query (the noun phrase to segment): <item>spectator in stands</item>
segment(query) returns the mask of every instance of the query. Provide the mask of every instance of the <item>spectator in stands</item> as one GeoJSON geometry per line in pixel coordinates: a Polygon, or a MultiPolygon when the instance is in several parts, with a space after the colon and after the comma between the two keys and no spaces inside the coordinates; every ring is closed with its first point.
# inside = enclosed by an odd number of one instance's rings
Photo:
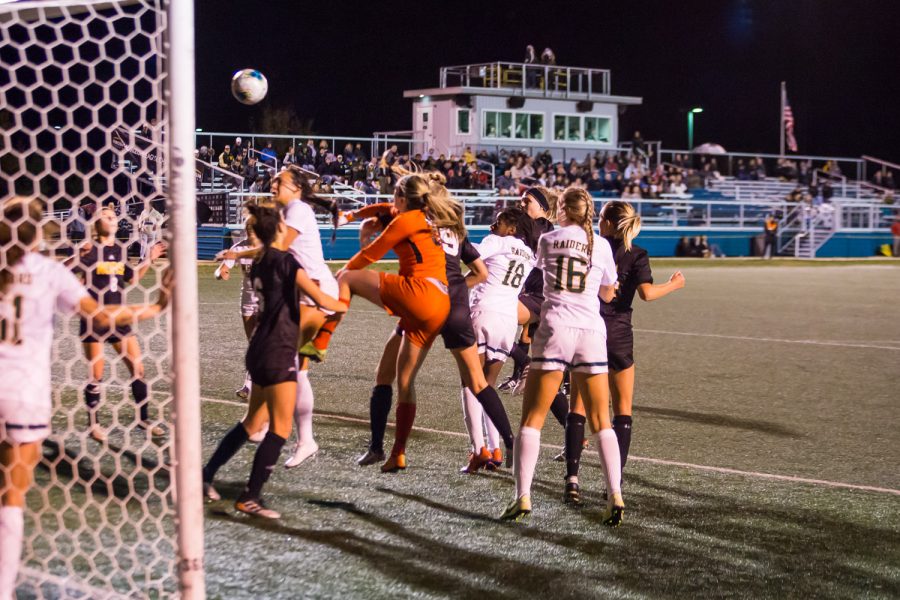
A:
{"type": "Polygon", "coordinates": [[[637,155],[642,157],[646,155],[645,145],[639,130],[635,130],[631,143],[631,148],[633,153],[637,155]]]}
{"type": "Polygon", "coordinates": [[[235,157],[232,154],[230,145],[226,145],[223,151],[218,158],[218,167],[225,169],[229,169],[235,157]]]}
{"type": "Polygon", "coordinates": [[[541,57],[541,64],[546,65],[557,65],[555,54],[548,46],[543,51],[541,57]]]}
{"type": "Polygon", "coordinates": [[[496,178],[495,185],[502,195],[509,192],[517,186],[516,185],[511,175],[511,169],[505,169],[500,176],[496,178]]]}
{"type": "Polygon", "coordinates": [[[266,146],[261,153],[261,162],[266,165],[273,167],[275,166],[277,154],[273,147],[272,141],[267,141],[266,146]]]}
{"type": "Polygon", "coordinates": [[[587,190],[592,194],[603,191],[603,182],[600,176],[600,171],[595,169],[591,171],[591,175],[587,183],[587,190]]]}
{"type": "Polygon", "coordinates": [[[297,159],[295,147],[293,143],[288,149],[282,161],[283,166],[287,167],[288,166],[293,165],[297,163],[297,159]]]}
{"type": "Polygon", "coordinates": [[[241,137],[236,137],[234,145],[232,148],[232,152],[235,157],[239,157],[243,155],[246,151],[246,149],[243,145],[241,137]]]}
{"type": "Polygon", "coordinates": [[[669,192],[673,194],[685,195],[687,191],[687,187],[683,181],[680,173],[674,176],[671,184],[669,187],[669,192]]]}
{"type": "Polygon", "coordinates": [[[684,236],[680,238],[680,239],[676,247],[675,252],[676,257],[690,257],[690,242],[688,237],[684,236]]]}
{"type": "Polygon", "coordinates": [[[355,145],[353,150],[355,157],[364,163],[367,161],[367,156],[363,150],[361,143],[357,142],[355,145]]]}
{"type": "Polygon", "coordinates": [[[334,154],[328,153],[325,158],[325,161],[319,165],[316,171],[320,177],[324,185],[331,185],[337,178],[339,173],[338,166],[336,163],[334,154]]]}
{"type": "Polygon", "coordinates": [[[316,160],[317,152],[314,143],[312,139],[308,139],[305,145],[300,148],[298,159],[298,164],[303,168],[309,170],[314,170],[316,165],[316,160]]]}
{"type": "Polygon", "coordinates": [[[230,169],[233,173],[240,175],[243,171],[243,161],[241,156],[235,156],[235,157],[231,164],[230,169]]]}
{"type": "Polygon", "coordinates": [[[750,174],[745,163],[743,159],[739,159],[738,161],[736,173],[736,179],[744,181],[750,179],[750,174]]]}

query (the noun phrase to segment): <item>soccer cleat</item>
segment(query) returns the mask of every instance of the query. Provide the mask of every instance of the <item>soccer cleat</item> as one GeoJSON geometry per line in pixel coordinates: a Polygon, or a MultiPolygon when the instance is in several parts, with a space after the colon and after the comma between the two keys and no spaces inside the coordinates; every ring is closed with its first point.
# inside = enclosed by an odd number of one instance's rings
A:
{"type": "Polygon", "coordinates": [[[343,211],[338,211],[338,217],[337,226],[339,227],[347,224],[351,221],[347,213],[343,211]]]}
{"type": "Polygon", "coordinates": [[[165,431],[162,427],[158,425],[154,425],[149,422],[142,421],[137,424],[137,426],[139,429],[147,431],[152,437],[162,437],[165,435],[165,431]]]}
{"type": "Polygon", "coordinates": [[[480,469],[489,465],[493,456],[491,454],[486,448],[482,447],[479,453],[470,453],[468,463],[465,467],[461,468],[459,472],[470,474],[475,473],[480,469]]]}
{"type": "Polygon", "coordinates": [[[401,470],[405,470],[407,467],[407,462],[405,453],[398,454],[391,454],[386,461],[381,467],[381,471],[384,473],[395,473],[401,470]]]}
{"type": "Polygon", "coordinates": [[[529,515],[532,511],[531,503],[529,495],[523,495],[508,505],[500,517],[500,520],[505,520],[520,521],[529,515]]]}
{"type": "Polygon", "coordinates": [[[616,493],[612,495],[612,498],[609,502],[602,516],[602,521],[604,525],[611,527],[617,527],[623,522],[625,507],[621,494],[616,493]]]}
{"type": "Polygon", "coordinates": [[[250,392],[250,388],[245,385],[235,391],[236,396],[246,401],[249,397],[250,392]]]}
{"type": "Polygon", "coordinates": [[[284,465],[286,469],[289,469],[298,466],[303,462],[314,455],[318,451],[319,447],[315,440],[304,444],[299,443],[295,444],[292,455],[287,460],[284,465]]]}
{"type": "Polygon", "coordinates": [[[521,375],[517,381],[515,386],[512,390],[512,395],[522,395],[525,389],[525,385],[530,368],[530,361],[524,365],[521,375]]]}
{"type": "Polygon", "coordinates": [[[580,487],[578,483],[573,481],[566,481],[563,499],[565,504],[570,504],[576,507],[580,507],[583,505],[583,501],[580,490],[580,487]]]}
{"type": "Polygon", "coordinates": [[[213,486],[212,484],[204,481],[203,484],[203,493],[205,498],[211,501],[217,501],[221,500],[221,496],[213,486]]]}
{"type": "Polygon", "coordinates": [[[379,463],[385,460],[385,455],[383,451],[374,451],[369,449],[356,460],[358,466],[367,466],[379,463]]]}
{"type": "Polygon", "coordinates": [[[302,346],[298,351],[299,354],[307,357],[311,360],[318,363],[324,362],[328,350],[321,350],[316,348],[312,340],[302,346]]]}
{"type": "Polygon", "coordinates": [[[98,442],[107,442],[108,436],[104,428],[96,424],[90,427],[89,434],[91,438],[98,442]]]}
{"type": "Polygon", "coordinates": [[[257,444],[261,443],[269,430],[269,424],[267,421],[260,430],[248,436],[248,440],[252,443],[257,444]]]}
{"type": "Polygon", "coordinates": [[[564,446],[563,448],[558,454],[553,457],[553,461],[558,462],[565,462],[566,460],[566,451],[564,446]]]}
{"type": "Polygon", "coordinates": [[[517,382],[517,378],[513,375],[511,375],[503,382],[497,387],[497,391],[511,391],[515,386],[517,382]]]}
{"type": "Polygon", "coordinates": [[[244,500],[238,500],[235,504],[235,509],[251,516],[269,519],[279,519],[282,515],[274,510],[267,508],[261,499],[257,500],[249,499],[244,500]]]}
{"type": "Polygon", "coordinates": [[[505,467],[512,470],[514,461],[513,447],[507,447],[506,452],[505,467]]]}
{"type": "Polygon", "coordinates": [[[486,467],[490,470],[495,470],[503,467],[503,454],[501,448],[495,448],[492,452],[491,460],[486,467]]]}

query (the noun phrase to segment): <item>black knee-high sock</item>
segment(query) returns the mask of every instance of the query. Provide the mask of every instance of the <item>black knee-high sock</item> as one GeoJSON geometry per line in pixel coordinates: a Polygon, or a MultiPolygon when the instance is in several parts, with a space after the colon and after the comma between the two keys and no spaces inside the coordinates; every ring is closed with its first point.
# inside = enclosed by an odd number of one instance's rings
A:
{"type": "Polygon", "coordinates": [[[567,472],[566,477],[577,476],[579,472],[580,460],[583,450],[583,445],[586,417],[576,413],[569,413],[566,418],[565,441],[565,446],[566,466],[567,472]]]}
{"type": "Polygon", "coordinates": [[[530,347],[530,344],[519,342],[517,342],[510,351],[510,357],[514,362],[513,376],[517,378],[520,377],[525,365],[530,359],[528,355],[530,347]]]}
{"type": "Polygon", "coordinates": [[[626,463],[630,447],[632,428],[632,415],[614,416],[612,425],[617,437],[620,453],[622,468],[626,463]]]}
{"type": "Polygon", "coordinates": [[[134,379],[131,384],[131,388],[134,401],[139,408],[140,420],[143,421],[149,421],[147,400],[148,390],[146,383],[140,379],[134,379]]]}
{"type": "Polygon", "coordinates": [[[255,453],[250,476],[247,486],[241,496],[241,500],[254,499],[259,499],[262,488],[270,476],[278,460],[281,450],[287,440],[269,430],[255,453]]]}
{"type": "Polygon", "coordinates": [[[373,389],[370,401],[370,421],[371,439],[369,448],[374,452],[383,453],[383,445],[386,427],[392,403],[392,387],[389,385],[376,385],[373,389]]]}
{"type": "Polygon", "coordinates": [[[503,440],[505,446],[509,451],[513,446],[514,438],[508,416],[497,392],[492,386],[488,386],[474,396],[479,401],[488,417],[497,429],[503,440]]]}
{"type": "Polygon", "coordinates": [[[247,441],[249,437],[242,423],[238,422],[222,439],[211,457],[203,469],[203,481],[207,483],[211,483],[219,469],[231,459],[234,455],[247,441]]]}
{"type": "Polygon", "coordinates": [[[551,412],[560,424],[561,426],[566,427],[566,417],[568,413],[569,406],[567,397],[563,393],[559,392],[555,397],[551,406],[551,412]]]}
{"type": "Polygon", "coordinates": [[[87,385],[84,390],[85,403],[90,410],[94,410],[99,404],[101,399],[100,386],[98,382],[93,381],[87,385]]]}

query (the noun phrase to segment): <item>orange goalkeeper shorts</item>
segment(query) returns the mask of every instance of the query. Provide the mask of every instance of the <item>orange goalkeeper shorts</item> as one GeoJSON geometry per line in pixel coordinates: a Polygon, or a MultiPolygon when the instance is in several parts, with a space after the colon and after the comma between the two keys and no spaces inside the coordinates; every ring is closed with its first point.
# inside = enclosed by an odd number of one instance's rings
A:
{"type": "Polygon", "coordinates": [[[450,308],[450,301],[445,287],[441,290],[442,283],[424,278],[403,276],[390,273],[380,272],[380,297],[388,313],[400,317],[399,326],[411,343],[421,348],[429,348],[441,330],[449,314],[450,308]]]}

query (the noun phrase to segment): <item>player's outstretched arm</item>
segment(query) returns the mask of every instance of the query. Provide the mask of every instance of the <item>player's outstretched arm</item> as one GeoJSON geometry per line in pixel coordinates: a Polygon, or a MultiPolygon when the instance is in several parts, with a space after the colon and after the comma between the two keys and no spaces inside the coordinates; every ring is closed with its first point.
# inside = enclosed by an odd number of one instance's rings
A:
{"type": "Polygon", "coordinates": [[[598,294],[601,300],[606,303],[610,303],[614,299],[618,283],[617,281],[615,285],[601,285],[598,294]]]}
{"type": "Polygon", "coordinates": [[[90,320],[100,328],[107,329],[113,326],[120,326],[129,325],[158,316],[167,305],[173,277],[170,268],[164,272],[162,282],[156,303],[120,305],[100,305],[93,297],[85,296],[79,301],[78,313],[85,318],[90,320]]]}
{"type": "Polygon", "coordinates": [[[343,313],[347,312],[348,306],[329,295],[325,294],[313,280],[312,281],[303,269],[298,269],[296,277],[296,284],[299,290],[314,301],[318,307],[337,313],[343,313]]]}
{"type": "Polygon", "coordinates": [[[686,282],[684,276],[680,271],[676,271],[665,284],[655,284],[645,283],[638,286],[638,292],[642,300],[649,302],[663,297],[675,291],[684,287],[686,282]]]}

